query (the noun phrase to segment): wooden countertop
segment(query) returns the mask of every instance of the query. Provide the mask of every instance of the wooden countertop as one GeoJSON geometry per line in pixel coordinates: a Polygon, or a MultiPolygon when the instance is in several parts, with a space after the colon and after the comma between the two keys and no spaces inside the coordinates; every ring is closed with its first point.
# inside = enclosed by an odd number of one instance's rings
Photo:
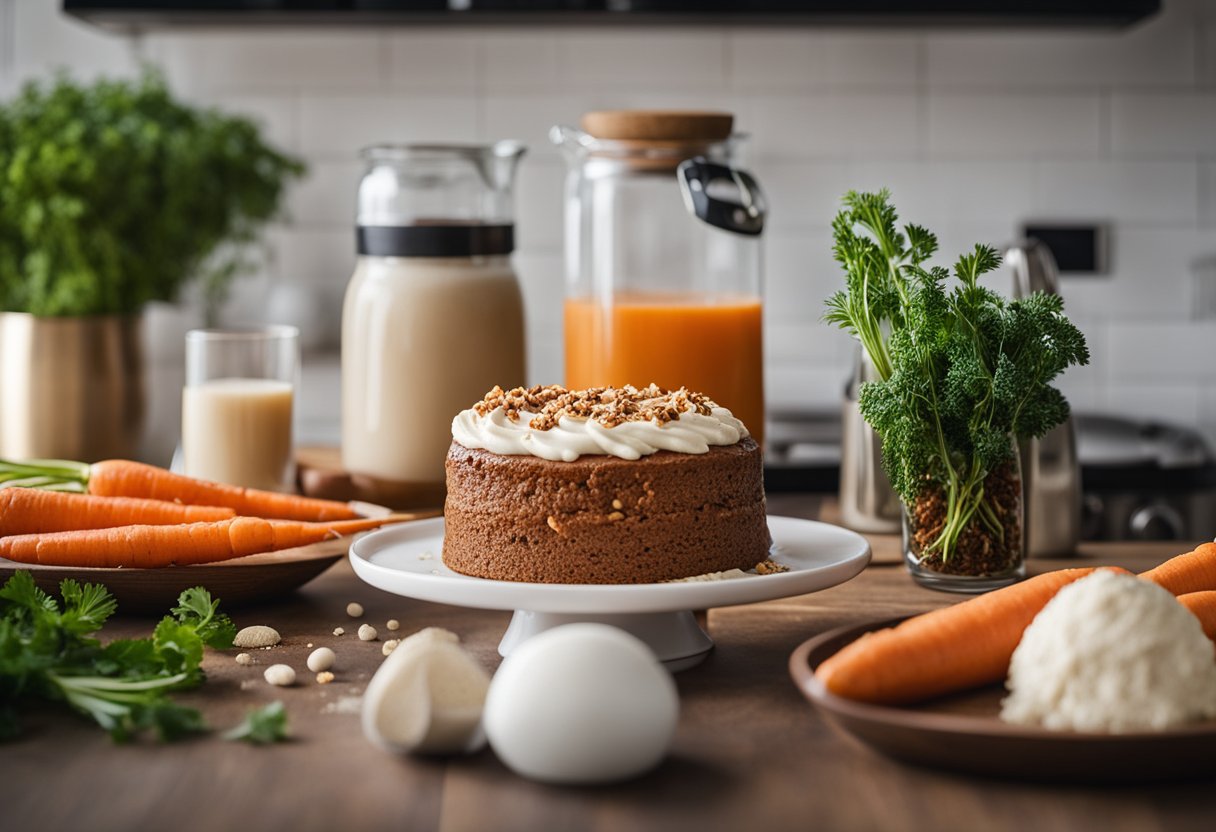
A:
{"type": "MultiPolygon", "coordinates": [[[[552,830],[883,829],[1069,829],[1142,830],[1211,828],[1216,792],[1211,783],[1135,789],[1102,790],[982,780],[912,768],[876,755],[831,730],[794,688],[785,669],[789,654],[802,640],[830,628],[938,607],[958,598],[916,587],[900,566],[875,565],[845,585],[818,594],[708,612],[708,627],[717,647],[703,665],[677,675],[682,711],[672,753],[659,769],[635,782],[593,789],[543,786],[512,775],[488,750],[467,759],[423,760],[390,757],[363,740],[357,713],[343,712],[342,703],[361,692],[380,661],[386,619],[398,618],[404,635],[428,625],[452,628],[487,666],[497,665],[496,646],[510,615],[409,601],[362,585],[344,560],[288,600],[230,612],[239,625],[263,623],[278,627],[285,641],[272,651],[255,651],[255,667],[238,667],[231,651],[206,656],[207,684],[187,697],[219,729],[235,724],[247,709],[280,697],[289,709],[293,741],[263,749],[210,736],[166,747],[149,741],[117,747],[97,728],[59,712],[34,714],[23,739],[0,746],[0,800],[7,829],[159,830],[281,829],[286,830],[552,830]],[[309,644],[332,646],[338,654],[335,683],[317,686],[303,667],[309,644]],[[279,660],[297,667],[304,684],[274,690],[262,681],[261,670],[279,660]],[[360,643],[344,610],[349,601],[360,601],[382,641],[360,643]]],[[[1142,570],[1183,549],[1179,544],[1085,546],[1082,555],[1142,570]]],[[[821,507],[815,498],[780,494],[772,500],[774,513],[817,516],[821,507]]],[[[147,634],[151,621],[121,617],[106,629],[109,636],[147,634]]],[[[899,550],[895,538],[874,538],[876,551],[899,550]]],[[[1035,571],[1067,565],[1076,560],[1034,562],[1035,571]]]]}

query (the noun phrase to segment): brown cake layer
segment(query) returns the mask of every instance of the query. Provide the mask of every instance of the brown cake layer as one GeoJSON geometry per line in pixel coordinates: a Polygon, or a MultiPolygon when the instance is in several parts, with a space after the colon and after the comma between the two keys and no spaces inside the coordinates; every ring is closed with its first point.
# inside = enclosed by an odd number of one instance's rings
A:
{"type": "Polygon", "coordinates": [[[761,451],[754,440],[748,437],[730,446],[715,446],[702,455],[661,451],[634,461],[603,455],[584,456],[573,462],[550,461],[530,456],[505,456],[452,444],[446,461],[447,489],[443,558],[448,567],[465,574],[501,580],[553,583],[634,583],[657,582],[735,568],[750,569],[767,557],[771,541],[766,523],[761,451]]]}

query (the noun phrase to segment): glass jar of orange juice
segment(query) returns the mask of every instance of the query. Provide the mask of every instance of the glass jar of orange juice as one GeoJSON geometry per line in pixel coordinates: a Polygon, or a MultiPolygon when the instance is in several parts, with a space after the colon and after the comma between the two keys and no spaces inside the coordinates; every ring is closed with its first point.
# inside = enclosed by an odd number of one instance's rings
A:
{"type": "Polygon", "coordinates": [[[752,176],[732,166],[742,137],[732,134],[733,117],[724,113],[664,111],[603,111],[584,114],[579,128],[554,127],[550,138],[563,149],[569,162],[566,195],[565,377],[568,388],[651,384],[702,391],[741,419],[758,442],[763,440],[764,420],[760,238],[766,211],[763,195],[752,176]]]}

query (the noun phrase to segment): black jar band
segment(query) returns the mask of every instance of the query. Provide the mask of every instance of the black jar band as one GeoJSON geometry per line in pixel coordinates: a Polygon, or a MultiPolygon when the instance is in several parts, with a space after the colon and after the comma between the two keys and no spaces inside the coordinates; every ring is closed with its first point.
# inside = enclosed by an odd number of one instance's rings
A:
{"type": "Polygon", "coordinates": [[[503,255],[511,253],[514,248],[514,226],[510,224],[496,225],[472,224],[424,224],[407,226],[356,226],[358,255],[397,257],[461,257],[503,255]]]}

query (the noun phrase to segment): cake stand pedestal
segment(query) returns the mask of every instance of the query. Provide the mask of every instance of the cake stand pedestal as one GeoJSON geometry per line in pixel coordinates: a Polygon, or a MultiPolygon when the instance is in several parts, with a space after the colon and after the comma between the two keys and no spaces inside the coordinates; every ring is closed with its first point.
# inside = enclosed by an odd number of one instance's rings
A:
{"type": "Polygon", "coordinates": [[[498,647],[504,657],[533,635],[569,623],[595,622],[615,626],[639,637],[672,672],[700,664],[714,644],[697,622],[692,611],[775,599],[813,592],[843,583],[858,574],[870,560],[870,545],[858,534],[829,524],[787,517],[768,517],[773,543],[769,556],[789,571],[761,576],[750,574],[721,580],[628,585],[540,584],[491,580],[458,574],[442,565],[443,518],[433,518],[386,527],[356,540],[350,548],[350,562],[358,577],[381,590],[420,600],[476,608],[514,611],[513,618],[498,647]]]}
{"type": "Polygon", "coordinates": [[[598,623],[613,626],[628,632],[648,645],[660,661],[672,672],[688,669],[702,662],[713,647],[713,641],[701,627],[692,611],[622,614],[563,614],[516,610],[498,648],[499,654],[505,657],[526,640],[547,630],[570,623],[598,623]]]}

